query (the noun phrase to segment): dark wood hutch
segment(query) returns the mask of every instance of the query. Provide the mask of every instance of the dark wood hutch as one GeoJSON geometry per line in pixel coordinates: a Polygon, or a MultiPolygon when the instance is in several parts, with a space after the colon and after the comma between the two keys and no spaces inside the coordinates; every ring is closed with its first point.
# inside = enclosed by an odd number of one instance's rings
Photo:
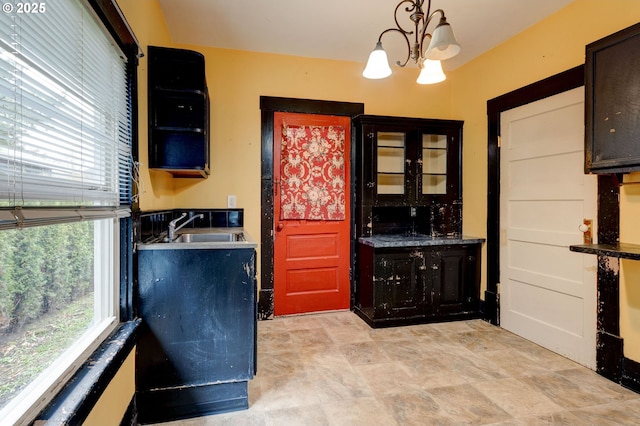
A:
{"type": "Polygon", "coordinates": [[[463,121],[360,115],[353,120],[356,152],[355,175],[356,235],[358,239],[356,254],[356,277],[355,312],[373,327],[474,318],[480,315],[480,263],[482,239],[462,236],[461,142],[463,121]]]}

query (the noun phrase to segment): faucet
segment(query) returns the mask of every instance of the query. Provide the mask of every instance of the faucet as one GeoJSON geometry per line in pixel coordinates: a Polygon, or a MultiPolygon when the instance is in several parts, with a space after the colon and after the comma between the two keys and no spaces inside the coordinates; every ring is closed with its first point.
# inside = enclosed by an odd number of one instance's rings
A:
{"type": "Polygon", "coordinates": [[[177,222],[183,219],[188,213],[183,213],[179,218],[173,220],[169,223],[168,234],[168,242],[172,242],[175,238],[175,232],[179,230],[189,223],[199,218],[201,219],[204,217],[203,214],[199,214],[192,217],[177,227],[176,226],[177,222]]]}

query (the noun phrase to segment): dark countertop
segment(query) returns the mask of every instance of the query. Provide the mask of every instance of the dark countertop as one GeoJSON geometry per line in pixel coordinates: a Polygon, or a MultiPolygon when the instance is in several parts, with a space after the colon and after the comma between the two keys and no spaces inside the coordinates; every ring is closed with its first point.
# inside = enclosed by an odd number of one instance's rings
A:
{"type": "Polygon", "coordinates": [[[574,245],[570,246],[570,250],[576,252],[612,257],[617,258],[636,260],[640,260],[640,245],[620,243],[615,245],[599,244],[594,244],[574,245]]]}
{"type": "Polygon", "coordinates": [[[359,238],[358,242],[375,248],[403,247],[435,246],[446,245],[458,245],[484,243],[486,239],[477,237],[469,236],[434,237],[426,235],[412,235],[386,234],[384,235],[376,235],[369,237],[363,237],[359,238]]]}

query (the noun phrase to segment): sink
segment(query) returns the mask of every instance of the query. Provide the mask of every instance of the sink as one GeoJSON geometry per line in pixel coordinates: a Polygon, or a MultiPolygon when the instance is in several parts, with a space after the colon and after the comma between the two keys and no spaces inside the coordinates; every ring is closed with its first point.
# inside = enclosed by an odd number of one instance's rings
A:
{"type": "Polygon", "coordinates": [[[213,249],[247,249],[256,248],[257,244],[247,232],[242,227],[226,228],[204,228],[183,230],[173,241],[168,242],[166,238],[139,244],[136,246],[137,250],[190,250],[213,249]]]}
{"type": "Polygon", "coordinates": [[[180,234],[173,242],[180,243],[212,242],[230,242],[243,241],[245,240],[242,232],[218,232],[214,233],[188,233],[180,234]]]}

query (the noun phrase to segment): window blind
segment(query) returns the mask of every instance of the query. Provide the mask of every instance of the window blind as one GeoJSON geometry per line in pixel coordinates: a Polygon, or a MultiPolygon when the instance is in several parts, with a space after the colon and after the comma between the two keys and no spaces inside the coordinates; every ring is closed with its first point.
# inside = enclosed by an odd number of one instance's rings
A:
{"type": "Polygon", "coordinates": [[[46,9],[37,13],[1,13],[0,21],[0,228],[11,224],[21,226],[49,220],[63,221],[126,215],[129,211],[131,192],[130,175],[132,130],[131,107],[126,58],[89,8],[80,0],[45,2],[46,9]]]}

